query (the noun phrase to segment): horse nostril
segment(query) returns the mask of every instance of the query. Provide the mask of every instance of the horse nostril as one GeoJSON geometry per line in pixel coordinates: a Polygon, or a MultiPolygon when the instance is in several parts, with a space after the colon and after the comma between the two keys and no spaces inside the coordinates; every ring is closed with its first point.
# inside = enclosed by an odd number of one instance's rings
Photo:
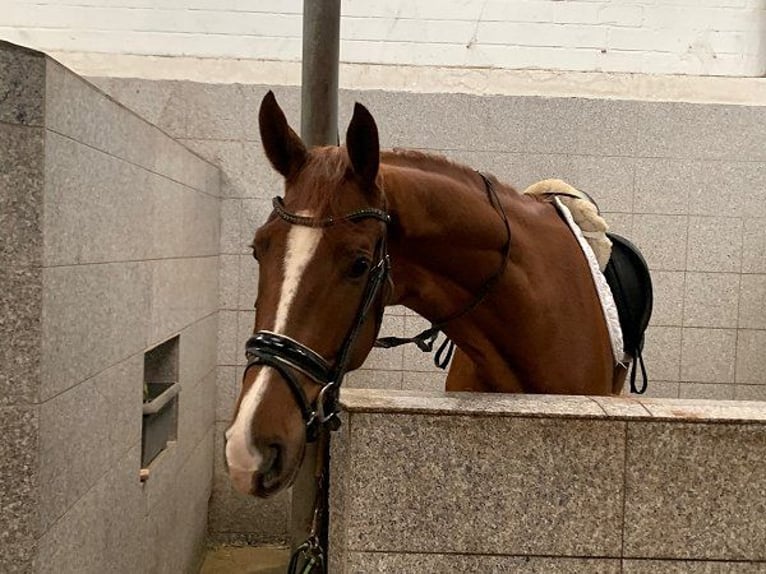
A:
{"type": "Polygon", "coordinates": [[[278,443],[272,443],[263,449],[264,458],[259,470],[259,471],[263,476],[266,483],[276,478],[281,474],[282,466],[282,458],[283,447],[278,443]]]}

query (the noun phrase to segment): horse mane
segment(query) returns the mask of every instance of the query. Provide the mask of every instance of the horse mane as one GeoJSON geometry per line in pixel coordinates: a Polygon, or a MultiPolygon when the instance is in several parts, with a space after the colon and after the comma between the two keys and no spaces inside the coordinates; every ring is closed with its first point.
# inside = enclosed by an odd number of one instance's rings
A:
{"type": "Polygon", "coordinates": [[[442,171],[447,170],[455,173],[456,175],[474,177],[476,171],[470,167],[452,160],[441,154],[412,149],[398,148],[381,151],[381,162],[391,165],[398,165],[426,171],[431,171],[435,170],[442,171]]]}
{"type": "MultiPolygon", "coordinates": [[[[317,216],[338,215],[340,196],[334,193],[327,193],[327,189],[339,189],[351,175],[351,165],[346,146],[323,146],[310,149],[298,179],[300,183],[302,208],[312,211],[317,216]]],[[[427,172],[436,172],[463,180],[475,181],[476,177],[476,169],[452,160],[441,154],[405,148],[381,149],[381,164],[396,167],[400,167],[427,172]]],[[[514,191],[511,186],[500,185],[501,191],[504,187],[514,191]]]]}

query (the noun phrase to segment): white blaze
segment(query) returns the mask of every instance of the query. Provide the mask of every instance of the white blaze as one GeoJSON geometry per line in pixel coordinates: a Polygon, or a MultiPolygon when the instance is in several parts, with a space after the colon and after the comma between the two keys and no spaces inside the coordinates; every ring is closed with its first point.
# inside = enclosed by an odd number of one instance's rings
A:
{"type": "MultiPolygon", "coordinates": [[[[250,431],[254,414],[263,398],[266,386],[266,379],[273,370],[269,368],[263,368],[243,398],[235,421],[226,432],[226,457],[232,477],[240,490],[248,492],[252,473],[258,469],[263,459],[262,454],[255,449],[251,442],[250,431]]],[[[298,290],[301,278],[314,255],[322,235],[321,229],[295,225],[289,230],[283,269],[283,278],[273,332],[283,334],[293,300],[298,290]]],[[[306,212],[302,212],[298,215],[311,216],[306,212]]]]}

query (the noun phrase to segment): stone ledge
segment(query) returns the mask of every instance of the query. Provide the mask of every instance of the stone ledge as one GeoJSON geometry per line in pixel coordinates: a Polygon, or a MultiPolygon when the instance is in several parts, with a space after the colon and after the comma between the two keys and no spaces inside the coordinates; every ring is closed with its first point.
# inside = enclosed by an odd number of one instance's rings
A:
{"type": "Polygon", "coordinates": [[[727,401],[615,397],[600,397],[553,395],[526,395],[440,392],[436,391],[409,391],[344,388],[341,393],[341,406],[349,413],[397,413],[442,415],[550,417],[625,420],[677,421],[715,423],[759,424],[766,423],[766,402],[750,401],[727,401]]]}

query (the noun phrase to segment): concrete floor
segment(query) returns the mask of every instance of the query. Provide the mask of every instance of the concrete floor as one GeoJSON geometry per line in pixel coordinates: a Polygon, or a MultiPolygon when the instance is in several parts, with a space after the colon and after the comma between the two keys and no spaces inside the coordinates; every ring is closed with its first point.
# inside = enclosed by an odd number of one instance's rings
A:
{"type": "Polygon", "coordinates": [[[266,546],[260,547],[246,547],[220,546],[209,550],[199,574],[284,574],[287,568],[289,560],[289,549],[285,547],[266,546]]]}

